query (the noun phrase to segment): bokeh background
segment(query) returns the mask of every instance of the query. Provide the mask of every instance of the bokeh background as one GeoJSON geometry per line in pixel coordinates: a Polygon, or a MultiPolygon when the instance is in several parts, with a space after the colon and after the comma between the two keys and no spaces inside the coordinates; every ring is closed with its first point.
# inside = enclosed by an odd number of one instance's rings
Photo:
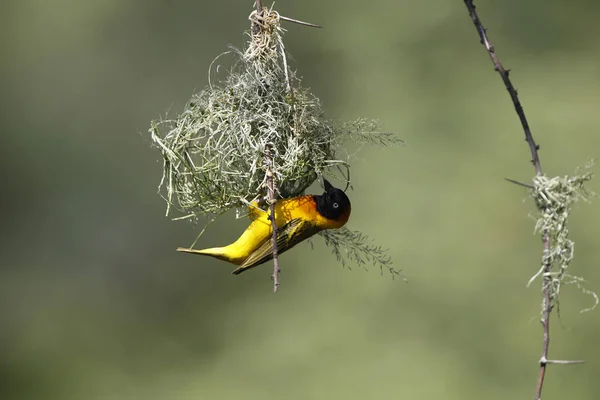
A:
{"type": "MultiPolygon", "coordinates": [[[[541,242],[533,233],[532,204],[525,189],[505,182],[504,177],[527,181],[534,175],[528,150],[514,109],[479,40],[462,1],[279,1],[276,8],[284,15],[324,25],[322,31],[287,24],[286,44],[305,83],[321,98],[330,117],[345,120],[365,117],[381,119],[384,129],[398,132],[408,146],[394,149],[362,148],[353,160],[353,214],[348,227],[363,232],[388,249],[409,280],[408,284],[373,269],[343,269],[319,239],[282,256],[281,291],[273,295],[269,265],[234,278],[228,263],[175,253],[176,246],[191,244],[200,227],[166,218],[164,201],[156,194],[161,171],[160,154],[151,147],[147,131],[151,119],[180,111],[192,93],[206,86],[208,63],[230,45],[243,47],[252,1],[222,1],[13,0],[2,4],[0,81],[1,129],[0,397],[4,399],[389,399],[512,399],[533,397],[541,346],[539,281],[527,289],[526,282],[539,266],[541,242]]],[[[510,69],[541,150],[542,165],[548,174],[568,174],[600,154],[600,127],[600,3],[595,1],[511,0],[500,2],[480,0],[478,9],[503,62],[510,69]]],[[[600,396],[600,311],[579,314],[594,301],[571,286],[562,291],[562,319],[553,318],[550,357],[588,359],[586,366],[550,366],[543,398],[596,399],[600,396]]],[[[600,291],[599,203],[577,205],[569,222],[577,251],[572,273],[586,277],[590,289],[600,291]]],[[[214,223],[199,245],[213,246],[234,240],[246,224],[231,218],[214,223]]],[[[598,181],[588,187],[598,192],[598,181]]]]}

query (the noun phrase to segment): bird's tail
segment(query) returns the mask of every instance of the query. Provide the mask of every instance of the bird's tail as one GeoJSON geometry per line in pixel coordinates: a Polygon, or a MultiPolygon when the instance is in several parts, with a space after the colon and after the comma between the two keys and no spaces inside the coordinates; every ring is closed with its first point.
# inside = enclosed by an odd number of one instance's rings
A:
{"type": "Polygon", "coordinates": [[[176,249],[179,252],[184,252],[189,253],[209,256],[217,258],[222,260],[231,262],[230,258],[225,253],[224,249],[219,247],[215,248],[211,248],[199,250],[190,248],[184,248],[180,247],[176,249]]]}

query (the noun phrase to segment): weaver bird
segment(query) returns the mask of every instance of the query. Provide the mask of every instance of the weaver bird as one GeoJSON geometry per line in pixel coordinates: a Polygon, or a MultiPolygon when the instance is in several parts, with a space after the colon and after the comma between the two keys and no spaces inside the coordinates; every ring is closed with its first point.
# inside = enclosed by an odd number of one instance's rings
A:
{"type": "MultiPolygon", "coordinates": [[[[350,200],[343,191],[332,186],[328,181],[324,180],[325,192],[321,195],[307,195],[291,198],[278,200],[275,204],[275,221],[278,229],[277,240],[277,246],[278,254],[283,253],[304,240],[323,230],[340,228],[345,225],[349,218],[351,211],[350,200]]],[[[252,222],[239,238],[233,243],[224,247],[218,247],[199,250],[187,248],[178,248],[177,251],[210,256],[226,261],[240,266],[231,273],[237,274],[261,264],[273,258],[272,223],[269,217],[269,213],[260,209],[255,205],[251,205],[249,216],[252,222]]]]}

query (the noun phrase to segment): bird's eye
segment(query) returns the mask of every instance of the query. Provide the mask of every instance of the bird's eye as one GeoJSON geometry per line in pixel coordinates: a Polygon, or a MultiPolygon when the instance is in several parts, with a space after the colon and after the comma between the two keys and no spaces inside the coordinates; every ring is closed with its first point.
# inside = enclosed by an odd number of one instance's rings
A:
{"type": "Polygon", "coordinates": [[[332,206],[333,208],[337,209],[339,206],[339,204],[337,203],[333,203],[332,206]]]}

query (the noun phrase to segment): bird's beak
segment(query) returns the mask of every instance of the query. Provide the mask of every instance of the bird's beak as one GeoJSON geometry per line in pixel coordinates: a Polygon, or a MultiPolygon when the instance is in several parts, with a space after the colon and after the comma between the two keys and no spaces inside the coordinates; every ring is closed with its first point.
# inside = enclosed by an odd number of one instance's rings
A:
{"type": "Polygon", "coordinates": [[[324,183],[324,186],[326,193],[335,188],[331,185],[331,183],[325,179],[323,179],[324,183]]]}

